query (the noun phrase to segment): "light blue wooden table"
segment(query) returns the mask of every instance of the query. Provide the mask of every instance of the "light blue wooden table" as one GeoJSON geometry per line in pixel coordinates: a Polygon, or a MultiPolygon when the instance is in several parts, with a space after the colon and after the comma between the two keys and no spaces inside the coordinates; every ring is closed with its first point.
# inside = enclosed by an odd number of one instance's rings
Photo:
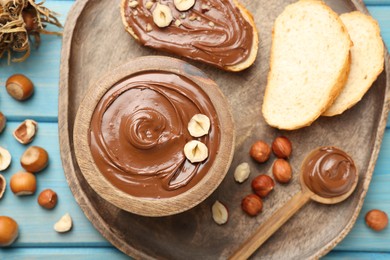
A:
{"type": "MultiPolygon", "coordinates": [[[[12,217],[20,224],[20,235],[16,243],[10,248],[0,250],[0,259],[128,259],[125,255],[116,249],[98,233],[84,215],[74,199],[66,181],[61,163],[59,149],[57,116],[58,112],[58,91],[61,38],[53,36],[43,36],[41,48],[33,50],[29,59],[25,63],[8,66],[4,61],[0,62],[0,111],[7,115],[8,123],[6,129],[0,136],[0,145],[8,149],[14,157],[11,167],[3,173],[8,182],[12,174],[21,169],[19,159],[25,147],[17,142],[12,136],[12,132],[19,123],[25,119],[30,118],[39,122],[39,132],[33,144],[46,148],[50,156],[50,163],[48,168],[37,175],[38,185],[37,193],[46,188],[51,188],[59,194],[59,202],[56,208],[51,211],[45,210],[38,206],[36,200],[38,196],[17,197],[8,189],[0,203],[0,215],[7,215],[12,217]],[[32,79],[36,86],[35,93],[31,99],[23,103],[13,100],[6,92],[4,87],[6,79],[14,73],[23,73],[32,79]],[[74,222],[73,230],[65,234],[58,234],[53,229],[53,224],[66,212],[70,213],[74,222]]],[[[365,226],[364,216],[367,211],[373,208],[382,209],[390,215],[390,128],[388,123],[379,157],[369,191],[360,215],[353,229],[345,239],[332,251],[324,258],[329,259],[390,259],[390,228],[380,233],[372,231],[365,226]]],[[[370,12],[379,22],[385,43],[390,47],[390,0],[364,0],[370,12]]],[[[74,1],[60,1],[48,0],[45,5],[61,14],[60,20],[63,24],[67,14],[74,1]]]]}

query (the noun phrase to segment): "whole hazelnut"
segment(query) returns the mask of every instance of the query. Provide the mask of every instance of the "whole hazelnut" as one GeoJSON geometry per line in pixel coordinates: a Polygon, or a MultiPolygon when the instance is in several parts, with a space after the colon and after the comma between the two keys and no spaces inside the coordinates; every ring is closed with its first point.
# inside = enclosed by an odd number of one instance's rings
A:
{"type": "Polygon", "coordinates": [[[269,159],[271,151],[271,149],[269,145],[263,141],[257,141],[251,146],[249,154],[252,158],[258,162],[262,163],[267,161],[269,159]]]}
{"type": "Polygon", "coordinates": [[[2,247],[11,245],[16,239],[18,235],[18,225],[16,221],[10,217],[6,216],[0,216],[0,246],[2,247]]]}
{"type": "Polygon", "coordinates": [[[375,209],[370,211],[365,215],[365,219],[367,226],[376,231],[380,231],[386,228],[388,224],[388,217],[386,213],[380,210],[375,209]]]}
{"type": "Polygon", "coordinates": [[[281,158],[287,159],[291,154],[292,150],[292,146],[291,142],[288,138],[284,136],[276,137],[272,144],[272,150],[276,157],[281,158]]]}
{"type": "Polygon", "coordinates": [[[17,100],[22,101],[27,99],[33,94],[34,88],[33,84],[30,79],[25,76],[21,74],[15,74],[13,75],[7,79],[6,84],[6,89],[9,94],[10,95],[17,100]]]}
{"type": "Polygon", "coordinates": [[[10,187],[13,193],[18,196],[23,195],[31,195],[35,193],[36,189],[36,179],[34,174],[27,172],[18,172],[13,175],[10,180],[10,187]]]}
{"type": "Polygon", "coordinates": [[[1,199],[5,191],[6,187],[6,181],[2,174],[0,174],[0,199],[1,199]]]}
{"type": "Polygon", "coordinates": [[[43,207],[43,208],[50,209],[54,208],[56,206],[58,198],[57,193],[50,189],[45,189],[47,190],[43,190],[39,195],[37,200],[39,205],[43,207]]]}
{"type": "Polygon", "coordinates": [[[266,197],[273,189],[275,185],[274,181],[273,180],[270,176],[262,174],[253,179],[251,185],[254,192],[262,198],[266,197]]]}
{"type": "Polygon", "coordinates": [[[263,204],[262,199],[258,196],[254,194],[248,194],[242,201],[241,206],[244,212],[251,216],[255,216],[261,212],[262,210],[263,204]]]}
{"type": "Polygon", "coordinates": [[[36,146],[32,146],[28,148],[27,148],[25,152],[22,154],[21,159],[21,165],[26,171],[34,173],[41,171],[47,166],[48,162],[48,154],[46,150],[40,147],[36,146]]]}
{"type": "Polygon", "coordinates": [[[283,159],[276,159],[273,165],[272,169],[273,175],[276,181],[280,183],[287,183],[291,180],[292,176],[292,169],[288,161],[287,161],[283,159]]]}

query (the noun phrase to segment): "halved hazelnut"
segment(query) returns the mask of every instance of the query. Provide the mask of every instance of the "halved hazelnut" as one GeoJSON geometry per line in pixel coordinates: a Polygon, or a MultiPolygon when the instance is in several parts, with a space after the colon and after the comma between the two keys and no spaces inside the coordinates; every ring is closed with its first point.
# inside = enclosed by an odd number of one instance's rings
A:
{"type": "Polygon", "coordinates": [[[155,8],[152,13],[153,17],[153,20],[156,25],[161,28],[169,26],[173,19],[172,13],[170,8],[166,5],[158,3],[157,3],[155,8]]]}
{"type": "Polygon", "coordinates": [[[17,141],[21,143],[22,144],[27,144],[33,141],[34,138],[36,134],[38,127],[38,126],[37,122],[33,120],[28,119],[24,121],[14,130],[13,135],[17,141]]]}
{"type": "Polygon", "coordinates": [[[0,174],[0,199],[1,199],[5,191],[6,187],[6,181],[4,177],[2,177],[4,176],[0,174]]]}
{"type": "Polygon", "coordinates": [[[65,215],[61,217],[61,219],[57,222],[56,222],[54,226],[54,230],[60,233],[62,233],[70,231],[72,227],[72,219],[69,213],[66,213],[65,215]]]}
{"type": "Polygon", "coordinates": [[[6,82],[6,89],[9,94],[10,95],[14,98],[20,101],[26,100],[27,99],[32,95],[34,91],[34,87],[33,84],[30,79],[25,76],[21,74],[15,74],[8,78],[6,82]]]}
{"type": "Polygon", "coordinates": [[[201,162],[207,159],[208,155],[208,149],[206,145],[200,141],[192,140],[193,141],[189,141],[184,147],[184,153],[187,159],[192,163],[194,163],[201,162]]]}
{"type": "Polygon", "coordinates": [[[29,172],[36,173],[41,171],[47,166],[48,162],[48,154],[46,150],[40,147],[36,146],[32,146],[28,148],[27,148],[25,152],[23,154],[21,158],[21,165],[25,170],[29,172]]]}
{"type": "Polygon", "coordinates": [[[11,162],[11,153],[10,155],[9,151],[2,147],[0,147],[0,171],[3,171],[8,168],[11,162]]]}
{"type": "Polygon", "coordinates": [[[6,118],[2,112],[0,112],[0,133],[2,133],[6,125],[6,118]]]}
{"type": "Polygon", "coordinates": [[[23,195],[31,195],[35,193],[36,189],[36,179],[34,174],[27,172],[17,172],[11,177],[10,182],[10,187],[13,193],[18,196],[23,195]]]}
{"type": "Polygon", "coordinates": [[[11,245],[16,239],[18,236],[18,225],[16,221],[10,217],[6,216],[0,216],[0,246],[2,247],[11,245]]]}
{"type": "Polygon", "coordinates": [[[212,206],[212,215],[213,219],[217,224],[221,225],[225,224],[228,220],[228,215],[229,217],[228,211],[226,206],[217,200],[212,206]]]}

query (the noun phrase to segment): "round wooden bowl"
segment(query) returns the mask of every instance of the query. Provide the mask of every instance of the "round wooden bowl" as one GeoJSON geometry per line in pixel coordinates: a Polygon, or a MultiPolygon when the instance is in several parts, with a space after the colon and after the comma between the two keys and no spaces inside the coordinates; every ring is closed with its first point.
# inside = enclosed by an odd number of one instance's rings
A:
{"type": "Polygon", "coordinates": [[[135,59],[102,76],[97,82],[90,86],[78,110],[74,127],[74,142],[76,158],[82,173],[88,183],[98,195],[117,207],[136,214],[146,216],[167,216],[185,211],[197,205],[207,198],[220,184],[228,171],[233,157],[235,136],[233,119],[230,107],[226,99],[215,82],[208,78],[202,71],[187,63],[177,59],[159,56],[148,56],[135,59]],[[220,142],[216,157],[209,170],[201,180],[190,189],[173,197],[165,198],[145,198],[130,195],[114,186],[99,170],[94,161],[89,144],[90,123],[96,106],[107,91],[119,82],[135,74],[148,71],[170,73],[184,77],[198,85],[210,98],[219,119],[220,135],[220,142]]]}

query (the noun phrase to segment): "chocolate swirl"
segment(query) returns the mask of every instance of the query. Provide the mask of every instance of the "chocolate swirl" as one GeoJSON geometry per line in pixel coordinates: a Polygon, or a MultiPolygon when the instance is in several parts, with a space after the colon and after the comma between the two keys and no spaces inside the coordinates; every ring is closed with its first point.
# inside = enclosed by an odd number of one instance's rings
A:
{"type": "Polygon", "coordinates": [[[222,0],[196,1],[194,6],[189,10],[185,12],[181,12],[176,9],[172,0],[162,0],[161,3],[170,7],[174,20],[178,20],[181,24],[178,27],[173,21],[168,27],[160,28],[154,23],[152,13],[156,5],[150,9],[146,8],[146,3],[152,0],[138,0],[138,5],[133,8],[129,6],[129,0],[125,4],[125,17],[128,24],[143,45],[214,65],[221,68],[236,65],[244,61],[249,57],[253,42],[253,30],[251,26],[241,14],[239,9],[235,5],[233,0],[222,0]],[[209,10],[202,9],[202,5],[209,3],[209,10]],[[183,14],[186,18],[181,18],[183,14]]]}
{"type": "Polygon", "coordinates": [[[208,172],[218,152],[220,137],[219,121],[216,116],[216,112],[209,98],[198,85],[186,78],[175,74],[149,71],[137,74],[113,86],[101,99],[96,107],[91,120],[89,141],[93,158],[98,168],[106,178],[115,186],[128,194],[140,197],[162,198],[174,196],[188,190],[199,182],[204,175],[208,172]],[[206,161],[196,164],[191,164],[184,155],[183,148],[188,141],[193,140],[187,129],[187,125],[192,116],[199,113],[207,115],[211,121],[211,129],[209,134],[198,139],[208,146],[210,155],[206,161]]]}
{"type": "Polygon", "coordinates": [[[316,194],[322,197],[336,197],[347,193],[352,187],[356,178],[357,171],[354,163],[350,156],[338,148],[332,147],[323,147],[309,155],[302,168],[302,172],[305,183],[309,188],[312,191],[316,194]]]}

